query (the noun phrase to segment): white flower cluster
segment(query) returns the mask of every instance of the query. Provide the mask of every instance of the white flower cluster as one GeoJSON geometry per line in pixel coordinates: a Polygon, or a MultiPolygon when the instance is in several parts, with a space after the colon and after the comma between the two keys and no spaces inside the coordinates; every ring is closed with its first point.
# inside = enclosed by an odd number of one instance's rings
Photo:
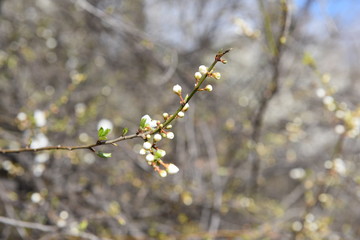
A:
{"type": "MultiPolygon", "coordinates": [[[[195,72],[194,76],[196,80],[195,86],[197,86],[197,85],[199,81],[204,75],[209,76],[217,80],[219,80],[221,77],[221,73],[217,72],[214,72],[210,71],[209,73],[208,67],[204,66],[206,65],[203,65],[199,66],[199,71],[197,72],[195,72]]],[[[202,91],[207,91],[211,92],[213,89],[212,85],[208,84],[205,88],[201,89],[198,90],[202,91]]]]}
{"type": "MultiPolygon", "coordinates": [[[[346,103],[336,101],[333,96],[330,95],[331,91],[329,89],[328,91],[323,88],[318,88],[316,91],[316,95],[321,98],[324,105],[326,109],[334,113],[339,122],[334,128],[335,132],[340,135],[345,134],[347,137],[354,138],[358,137],[360,134],[360,113],[359,109],[352,110],[348,107],[346,103]]],[[[325,78],[327,83],[329,77],[325,75],[323,78],[325,78]]]]}
{"type": "MultiPolygon", "coordinates": [[[[179,118],[184,118],[185,112],[189,109],[188,98],[189,94],[183,99],[182,92],[182,87],[178,84],[173,86],[172,90],[175,94],[179,96],[180,100],[181,107],[174,115],[170,115],[167,113],[163,113],[164,122],[162,123],[157,120],[152,120],[149,115],[145,115],[142,117],[139,131],[143,133],[147,131],[150,133],[145,137],[145,141],[139,153],[145,156],[146,161],[154,168],[154,170],[158,172],[161,177],[165,177],[168,174],[174,174],[178,172],[179,168],[175,165],[171,163],[169,164],[163,162],[162,159],[166,154],[165,150],[159,148],[157,145],[163,138],[172,139],[174,138],[174,133],[166,130],[173,128],[170,124],[174,119],[179,118]],[[160,169],[161,166],[166,169],[160,169]]],[[[218,72],[214,72],[206,66],[200,65],[198,72],[194,73],[195,80],[196,78],[195,89],[192,91],[207,91],[211,92],[214,88],[209,84],[204,88],[199,88],[201,84],[205,79],[207,77],[211,77],[217,80],[221,79],[221,74],[218,72]]]]}
{"type": "MultiPolygon", "coordinates": [[[[155,171],[157,171],[161,177],[165,177],[169,174],[175,174],[180,170],[177,166],[171,163],[169,164],[163,162],[162,159],[166,154],[166,151],[157,147],[157,143],[161,141],[163,138],[174,139],[174,133],[165,131],[164,129],[160,128],[159,133],[151,134],[153,135],[148,134],[144,143],[142,147],[139,152],[140,154],[145,156],[147,163],[153,167],[155,171]],[[164,170],[159,168],[162,166],[166,169],[164,170]]],[[[142,121],[145,121],[144,126],[150,130],[155,130],[163,125],[157,120],[152,120],[149,115],[142,116],[142,121]]],[[[163,115],[165,120],[170,117],[169,114],[165,113],[163,115]]],[[[168,125],[165,129],[170,129],[172,125],[168,125]]]]}

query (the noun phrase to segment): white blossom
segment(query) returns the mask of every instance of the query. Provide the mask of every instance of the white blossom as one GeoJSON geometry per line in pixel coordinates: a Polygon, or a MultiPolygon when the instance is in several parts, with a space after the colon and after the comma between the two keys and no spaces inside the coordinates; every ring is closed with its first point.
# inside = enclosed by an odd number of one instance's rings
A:
{"type": "Polygon", "coordinates": [[[154,136],[154,140],[157,142],[161,140],[162,138],[163,137],[159,134],[155,134],[154,136]]]}
{"type": "Polygon", "coordinates": [[[176,174],[179,170],[179,168],[175,165],[171,163],[170,163],[167,168],[167,172],[170,174],[176,174]]]}
{"type": "Polygon", "coordinates": [[[27,117],[26,113],[22,112],[19,112],[17,115],[17,119],[20,121],[24,121],[28,118],[27,117]]]}
{"type": "Polygon", "coordinates": [[[185,116],[184,112],[180,111],[180,113],[179,111],[177,115],[179,118],[183,118],[185,116]]]}
{"type": "Polygon", "coordinates": [[[174,137],[174,133],[172,132],[168,132],[166,135],[167,138],[169,139],[173,139],[174,137]]]}
{"type": "Polygon", "coordinates": [[[320,98],[322,98],[326,96],[326,91],[322,88],[318,88],[316,91],[316,95],[320,98]]]}
{"type": "Polygon", "coordinates": [[[49,141],[47,137],[42,133],[38,133],[32,140],[31,144],[30,145],[31,148],[37,148],[46,147],[49,143],[49,141]]]}
{"type": "Polygon", "coordinates": [[[211,92],[213,89],[212,85],[207,85],[205,88],[205,90],[211,92]]]}
{"type": "Polygon", "coordinates": [[[189,105],[190,104],[186,103],[183,108],[182,111],[184,112],[188,110],[189,109],[189,105]]]}
{"type": "Polygon", "coordinates": [[[205,65],[201,65],[200,67],[199,65],[199,72],[202,74],[207,74],[208,70],[208,69],[205,65]]]}
{"type": "Polygon", "coordinates": [[[113,125],[111,121],[107,119],[102,119],[98,122],[97,127],[98,131],[101,127],[104,129],[108,129],[112,130],[113,129],[113,125]]]}
{"type": "Polygon", "coordinates": [[[194,75],[195,79],[199,80],[202,76],[203,75],[199,72],[196,72],[194,75]]]}
{"type": "Polygon", "coordinates": [[[161,170],[158,172],[161,177],[166,177],[167,176],[167,172],[165,170],[161,170]]]}
{"type": "Polygon", "coordinates": [[[140,155],[145,155],[147,151],[145,150],[147,149],[141,148],[139,152],[140,155]]]}
{"type": "Polygon", "coordinates": [[[173,92],[177,94],[181,94],[182,90],[182,87],[178,84],[173,87],[173,92]]]}
{"type": "Polygon", "coordinates": [[[42,127],[46,125],[47,121],[46,119],[46,115],[44,111],[39,110],[35,110],[34,114],[34,118],[36,126],[38,127],[42,127]]]}
{"type": "Polygon", "coordinates": [[[154,160],[155,158],[153,154],[149,154],[146,156],[146,160],[149,162],[155,161],[154,160]]]}
{"type": "Polygon", "coordinates": [[[143,148],[147,150],[151,149],[152,145],[151,143],[147,141],[148,142],[144,142],[143,147],[143,148]]]}
{"type": "Polygon", "coordinates": [[[289,174],[292,179],[300,179],[304,178],[306,173],[304,169],[302,168],[294,168],[290,170],[289,174]]]}
{"type": "Polygon", "coordinates": [[[344,176],[345,175],[347,170],[346,167],[345,163],[341,158],[337,158],[335,159],[334,160],[334,170],[340,174],[342,176],[344,176]]]}
{"type": "Polygon", "coordinates": [[[215,73],[212,73],[212,76],[217,80],[219,80],[221,77],[221,73],[217,72],[213,72],[215,73]]]}

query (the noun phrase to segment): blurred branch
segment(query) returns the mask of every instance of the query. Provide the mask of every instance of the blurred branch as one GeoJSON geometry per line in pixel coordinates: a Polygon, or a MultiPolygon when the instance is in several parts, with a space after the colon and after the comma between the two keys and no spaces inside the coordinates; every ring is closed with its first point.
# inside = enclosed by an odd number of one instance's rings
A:
{"type": "MultiPolygon", "coordinates": [[[[160,79],[158,83],[159,85],[164,83],[168,81],[175,73],[178,62],[178,55],[176,51],[166,46],[160,39],[156,39],[152,36],[134,26],[127,23],[120,17],[113,16],[98,8],[93,5],[86,0],[70,0],[84,10],[98,18],[100,18],[103,22],[107,24],[119,34],[124,34],[124,33],[137,38],[148,41],[154,44],[166,49],[170,52],[171,56],[171,63],[168,67],[163,65],[161,60],[157,59],[152,53],[151,58],[151,62],[155,62],[158,66],[162,68],[162,69],[167,68],[164,74],[160,79]]],[[[143,53],[140,53],[142,59],[144,57],[143,53]]]]}
{"type": "Polygon", "coordinates": [[[47,232],[53,232],[58,230],[58,228],[53,226],[40,224],[38,223],[28,222],[17,220],[14,219],[1,216],[0,217],[0,222],[4,224],[9,225],[16,227],[33,229],[42,231],[47,232]]]}
{"type": "Polygon", "coordinates": [[[258,110],[253,121],[253,132],[251,138],[253,142],[254,149],[250,152],[248,158],[251,163],[251,174],[248,188],[248,192],[253,193],[257,191],[258,185],[258,180],[260,169],[260,159],[258,155],[256,150],[256,146],[259,141],[261,134],[261,130],[263,126],[263,119],[269,104],[273,97],[277,94],[279,87],[280,63],[283,47],[286,42],[287,34],[288,34],[289,20],[290,19],[289,14],[288,4],[286,0],[281,0],[281,13],[280,32],[274,43],[274,33],[271,27],[271,20],[268,14],[265,10],[265,8],[263,0],[259,0],[259,4],[260,10],[263,15],[263,19],[266,33],[267,43],[271,51],[272,55],[271,59],[270,59],[273,71],[272,76],[270,82],[263,93],[260,101],[258,110]]]}
{"type": "MultiPolygon", "coordinates": [[[[49,225],[45,225],[37,223],[22,221],[0,216],[0,223],[1,223],[19,228],[24,228],[37,230],[45,232],[53,232],[57,234],[58,235],[62,235],[62,233],[56,233],[61,230],[57,227],[49,225]]],[[[97,240],[103,239],[105,238],[100,238],[92,234],[84,232],[77,233],[73,233],[67,232],[63,234],[66,235],[76,237],[80,237],[84,239],[97,240]]]]}
{"type": "MultiPolygon", "coordinates": [[[[12,205],[9,205],[6,198],[6,191],[5,187],[4,187],[2,182],[0,182],[0,192],[3,194],[0,194],[0,198],[4,205],[4,208],[7,216],[11,217],[11,219],[15,218],[16,214],[14,209],[12,205]]],[[[19,226],[16,226],[16,229],[19,235],[22,239],[26,239],[27,235],[27,234],[23,227],[19,226]]],[[[0,221],[1,223],[1,218],[0,221]]]]}

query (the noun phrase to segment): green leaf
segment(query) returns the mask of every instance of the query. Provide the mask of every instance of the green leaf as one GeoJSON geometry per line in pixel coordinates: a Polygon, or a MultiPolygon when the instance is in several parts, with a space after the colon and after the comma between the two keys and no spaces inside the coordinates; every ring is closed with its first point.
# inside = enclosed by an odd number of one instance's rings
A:
{"type": "Polygon", "coordinates": [[[98,137],[101,137],[103,134],[104,130],[101,126],[100,129],[98,131],[98,137]]]}
{"type": "Polygon", "coordinates": [[[88,225],[88,221],[86,220],[84,220],[80,222],[78,226],[79,230],[83,231],[87,229],[88,225]]]}
{"type": "Polygon", "coordinates": [[[99,136],[98,140],[105,140],[107,139],[107,135],[110,133],[111,129],[105,129],[105,130],[101,127],[98,131],[98,138],[99,136]]]}
{"type": "Polygon", "coordinates": [[[143,129],[147,126],[144,125],[146,125],[146,121],[147,119],[146,118],[142,118],[140,122],[140,128],[143,129]]]}
{"type": "Polygon", "coordinates": [[[310,55],[312,54],[306,52],[305,54],[304,52],[303,58],[303,62],[304,64],[309,66],[311,67],[315,67],[316,65],[314,58],[310,55]]]}
{"type": "Polygon", "coordinates": [[[112,155],[112,153],[106,153],[99,151],[98,150],[97,154],[99,157],[104,158],[110,158],[112,155]]]}
{"type": "Polygon", "coordinates": [[[128,128],[124,128],[122,132],[122,136],[125,136],[128,132],[128,128]]]}

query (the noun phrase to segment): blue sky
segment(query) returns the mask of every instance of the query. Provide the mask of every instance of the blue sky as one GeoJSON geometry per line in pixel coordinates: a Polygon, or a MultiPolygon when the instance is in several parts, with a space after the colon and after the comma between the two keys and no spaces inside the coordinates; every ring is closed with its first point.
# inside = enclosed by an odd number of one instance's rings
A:
{"type": "MultiPolygon", "coordinates": [[[[317,15],[321,18],[324,17],[331,17],[341,22],[346,24],[360,19],[360,0],[315,0],[311,10],[312,14],[317,15]]],[[[295,0],[295,4],[302,6],[306,0],[295,0]]]]}

